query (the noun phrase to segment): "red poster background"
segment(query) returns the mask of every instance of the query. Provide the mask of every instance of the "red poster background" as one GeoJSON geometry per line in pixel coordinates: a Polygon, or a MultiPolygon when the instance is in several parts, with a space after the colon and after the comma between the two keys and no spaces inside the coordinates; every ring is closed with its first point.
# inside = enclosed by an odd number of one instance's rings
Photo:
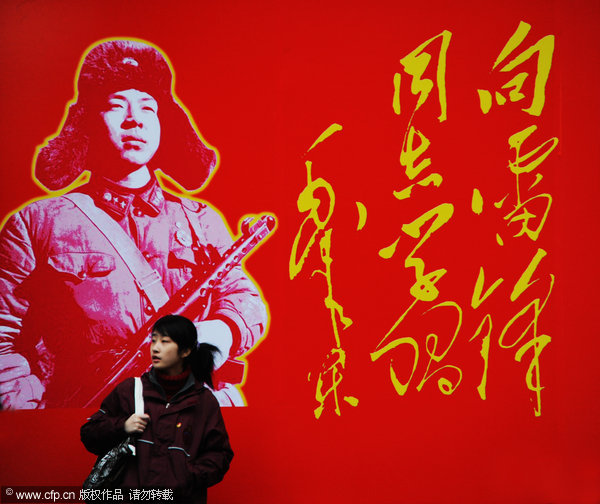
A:
{"type": "MultiPolygon", "coordinates": [[[[166,52],[176,72],[175,90],[207,140],[219,149],[222,165],[200,196],[220,208],[233,231],[244,214],[270,211],[278,217],[278,231],[247,260],[246,269],[259,284],[270,309],[271,322],[266,339],[248,356],[248,378],[243,388],[249,407],[223,410],[236,455],[225,481],[209,492],[211,502],[240,503],[369,502],[386,503],[600,503],[600,463],[597,223],[599,179],[598,99],[600,4],[596,1],[422,2],[219,2],[5,1],[0,5],[0,148],[2,163],[1,217],[45,193],[31,180],[31,164],[35,147],[58,128],[66,103],[73,98],[75,70],[86,47],[107,37],[135,37],[151,41],[166,52]],[[407,393],[399,397],[389,379],[389,358],[373,362],[370,354],[410,303],[414,272],[402,262],[417,242],[402,234],[397,255],[385,261],[377,253],[401,236],[401,227],[442,201],[454,204],[454,218],[422,247],[427,269],[447,268],[436,302],[453,301],[464,308],[463,328],[445,362],[462,368],[464,380],[452,395],[442,395],[434,378],[416,391],[426,365],[425,336],[436,329],[448,345],[454,316],[430,319],[424,313],[432,304],[422,304],[393,337],[412,337],[420,342],[421,360],[407,393]],[[328,180],[336,194],[331,248],[333,296],[354,324],[340,334],[347,359],[340,388],[340,416],[330,395],[319,419],[314,415],[316,378],[335,343],[324,277],[310,273],[323,265],[315,246],[298,276],[291,281],[288,266],[293,241],[305,216],[297,210],[296,200],[306,185],[306,159],[313,161],[313,176],[328,180]],[[408,90],[409,77],[403,76],[401,116],[392,111],[393,75],[402,70],[398,60],[444,30],[452,32],[446,71],[448,121],[438,122],[439,107],[431,99],[415,115],[414,124],[431,139],[432,168],[444,177],[442,186],[416,189],[411,200],[399,201],[391,193],[410,185],[398,160],[415,98],[408,90]],[[547,252],[530,293],[546,295],[550,273],[557,281],[540,320],[540,331],[553,338],[540,356],[542,413],[535,417],[535,395],[526,388],[525,376],[531,356],[515,363],[515,350],[499,349],[497,332],[491,338],[486,401],[476,393],[482,370],[479,342],[468,342],[485,312],[493,313],[497,331],[530,300],[509,302],[511,289],[539,247],[547,252]],[[492,71],[494,61],[521,20],[533,26],[524,47],[551,33],[557,38],[541,117],[525,114],[520,103],[508,103],[484,115],[479,108],[477,88],[499,84],[492,71]],[[515,188],[507,164],[514,156],[507,137],[534,123],[539,128],[529,147],[556,136],[560,144],[545,162],[541,187],[554,201],[539,240],[515,239],[492,204],[515,188]],[[498,277],[506,281],[478,312],[469,306],[480,265],[485,267],[486,288],[498,277]],[[344,128],[306,154],[317,137],[333,122],[344,128]],[[474,187],[483,194],[484,212],[477,216],[470,208],[474,187]],[[357,200],[367,208],[366,226],[358,232],[357,200]],[[342,400],[343,395],[358,398],[356,407],[342,400]],[[504,233],[505,246],[497,245],[495,233],[504,233]]],[[[80,444],[78,429],[91,410],[10,411],[0,414],[0,485],[79,485],[95,460],[80,444]]],[[[396,354],[395,367],[405,382],[410,374],[410,352],[396,354]]]]}

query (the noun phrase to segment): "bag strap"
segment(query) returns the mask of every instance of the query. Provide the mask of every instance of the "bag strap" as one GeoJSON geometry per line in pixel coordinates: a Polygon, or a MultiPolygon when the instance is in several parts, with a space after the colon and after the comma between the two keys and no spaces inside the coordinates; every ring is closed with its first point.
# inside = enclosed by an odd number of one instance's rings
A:
{"type": "MultiPolygon", "coordinates": [[[[135,377],[134,380],[134,412],[136,415],[140,415],[144,414],[143,386],[140,377],[135,377]]],[[[126,440],[128,446],[133,456],[136,456],[136,444],[137,438],[131,434],[126,440]]]]}
{"type": "Polygon", "coordinates": [[[143,386],[140,377],[134,377],[134,388],[135,410],[135,414],[140,415],[144,414],[143,386]]]}
{"type": "Polygon", "coordinates": [[[133,276],[138,287],[146,296],[156,312],[170,299],[162,283],[159,273],[149,265],[133,241],[115,220],[106,213],[94,205],[93,200],[89,195],[78,193],[70,193],[62,196],[74,204],[92,223],[105,237],[123,261],[133,276]]]}

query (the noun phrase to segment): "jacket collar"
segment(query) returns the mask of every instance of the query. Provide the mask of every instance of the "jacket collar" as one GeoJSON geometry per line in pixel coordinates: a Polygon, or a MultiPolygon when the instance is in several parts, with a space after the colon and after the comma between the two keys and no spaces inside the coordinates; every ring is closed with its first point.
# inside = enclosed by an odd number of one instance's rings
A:
{"type": "Polygon", "coordinates": [[[96,205],[109,213],[116,219],[120,219],[129,213],[132,208],[135,213],[139,215],[148,215],[154,217],[158,215],[164,207],[165,201],[163,192],[154,176],[151,179],[144,187],[137,189],[132,189],[121,186],[110,180],[103,177],[94,178],[90,184],[90,192],[95,201],[96,205]]]}
{"type": "MultiPolygon", "coordinates": [[[[173,403],[177,402],[187,394],[191,389],[195,388],[196,381],[194,377],[193,373],[190,373],[185,383],[181,389],[174,395],[169,402],[173,403]]],[[[155,370],[152,368],[149,372],[145,374],[156,390],[159,394],[162,399],[166,401],[166,394],[163,388],[159,382],[155,374],[155,370]]]]}

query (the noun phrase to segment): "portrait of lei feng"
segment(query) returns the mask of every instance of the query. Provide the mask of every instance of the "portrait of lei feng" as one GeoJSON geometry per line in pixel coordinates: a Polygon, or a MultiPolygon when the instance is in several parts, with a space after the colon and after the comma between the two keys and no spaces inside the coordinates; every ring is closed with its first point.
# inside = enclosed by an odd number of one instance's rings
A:
{"type": "MultiPolygon", "coordinates": [[[[230,247],[233,240],[220,214],[207,204],[172,194],[161,187],[154,173],[158,168],[187,190],[201,187],[217,164],[217,154],[207,146],[174,96],[172,70],[160,51],[149,43],[117,39],[96,44],[85,54],[78,72],[76,97],[70,105],[60,131],[40,148],[35,161],[35,179],[50,191],[65,189],[88,170],[90,181],[63,195],[37,200],[10,216],[0,233],[0,400],[2,409],[98,406],[89,401],[108,382],[122,356],[135,351],[140,343],[139,330],[178,289],[230,247]]],[[[243,362],[235,359],[251,349],[263,335],[268,320],[265,304],[253,283],[238,265],[213,290],[208,308],[194,319],[199,340],[218,347],[213,392],[221,405],[245,405],[238,385],[243,379],[243,362]]]]}

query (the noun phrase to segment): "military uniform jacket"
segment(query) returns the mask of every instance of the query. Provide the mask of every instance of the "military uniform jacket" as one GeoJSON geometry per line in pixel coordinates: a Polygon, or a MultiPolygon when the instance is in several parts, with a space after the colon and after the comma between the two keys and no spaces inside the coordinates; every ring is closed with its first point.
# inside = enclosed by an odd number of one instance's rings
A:
{"type": "MultiPolygon", "coordinates": [[[[10,217],[0,235],[0,397],[4,408],[63,407],[80,407],[87,392],[94,393],[107,379],[108,369],[125,350],[137,347],[134,334],[154,311],[124,263],[105,236],[72,202],[64,197],[53,197],[31,203],[10,217]]],[[[110,215],[132,239],[149,264],[158,274],[167,293],[171,295],[181,288],[203,264],[213,248],[221,254],[232,244],[232,239],[220,215],[208,205],[176,197],[161,189],[155,179],[139,190],[126,190],[100,178],[76,190],[91,197],[96,206],[110,215]],[[195,219],[200,236],[196,236],[189,219],[195,219]]],[[[230,356],[239,356],[251,348],[262,336],[266,323],[266,308],[255,286],[238,265],[213,292],[207,318],[226,321],[234,334],[230,356]]]]}

